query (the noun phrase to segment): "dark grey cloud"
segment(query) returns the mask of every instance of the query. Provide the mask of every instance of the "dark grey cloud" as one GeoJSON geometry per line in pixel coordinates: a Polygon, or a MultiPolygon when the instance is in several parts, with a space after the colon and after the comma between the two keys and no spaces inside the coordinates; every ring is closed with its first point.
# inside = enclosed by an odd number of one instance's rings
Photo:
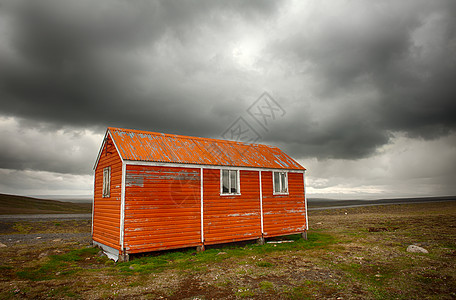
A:
{"type": "MultiPolygon", "coordinates": [[[[317,124],[314,131],[308,132],[309,126],[302,126],[291,134],[309,142],[296,147],[320,157],[353,158],[365,157],[375,152],[377,148],[389,141],[390,132],[404,132],[413,137],[432,139],[454,132],[456,125],[456,85],[451,83],[456,77],[456,5],[454,1],[403,1],[399,3],[394,1],[382,1],[374,4],[353,1],[334,12],[317,16],[309,23],[296,24],[298,29],[271,44],[270,48],[275,58],[286,62],[289,68],[299,73],[301,65],[305,65],[316,81],[315,96],[329,106],[334,105],[340,114],[324,124],[317,124]],[[364,95],[365,99],[353,105],[351,99],[364,95]],[[344,108],[337,104],[341,101],[349,104],[344,108]]],[[[314,115],[323,115],[325,111],[313,110],[314,115]]],[[[313,118],[311,113],[306,118],[313,118]]]]}
{"type": "Polygon", "coordinates": [[[0,118],[0,134],[2,141],[0,144],[0,168],[15,170],[36,170],[48,172],[54,172],[62,174],[72,174],[83,175],[92,173],[93,162],[96,157],[98,148],[101,144],[102,136],[86,130],[74,129],[68,130],[49,130],[49,126],[45,125],[41,127],[34,121],[34,128],[21,126],[17,121],[12,118],[0,118]]]}
{"type": "Polygon", "coordinates": [[[166,48],[176,45],[184,50],[208,27],[216,34],[231,26],[231,22],[252,22],[275,13],[275,2],[253,1],[246,3],[239,1],[226,3],[219,1],[194,2],[158,1],[98,1],[94,3],[90,1],[11,1],[3,3],[2,18],[7,19],[5,41],[10,51],[0,51],[0,97],[2,114],[63,125],[104,127],[109,125],[169,131],[200,132],[204,135],[213,135],[222,129],[212,125],[217,117],[203,112],[212,107],[217,95],[217,88],[209,86],[205,79],[194,86],[206,92],[197,92],[184,82],[196,74],[212,57],[203,57],[199,62],[185,53],[175,53],[180,49],[166,48]],[[182,55],[173,65],[166,65],[167,56],[182,55]],[[171,46],[165,43],[171,39],[171,46]]]}
{"type": "MultiPolygon", "coordinates": [[[[309,157],[343,159],[358,159],[370,157],[390,142],[394,132],[401,132],[410,137],[433,139],[455,132],[456,67],[456,5],[454,1],[383,1],[372,3],[363,1],[310,3],[265,1],[45,1],[13,1],[0,1],[0,116],[13,117],[18,123],[16,130],[38,130],[45,135],[64,129],[78,130],[87,129],[102,135],[107,125],[217,138],[238,116],[244,116],[260,133],[262,142],[279,146],[296,158],[309,157]],[[265,130],[246,116],[247,109],[263,91],[269,91],[287,113],[265,130]]],[[[0,168],[45,170],[53,172],[81,174],[89,172],[83,157],[96,156],[96,146],[83,139],[64,135],[55,150],[46,152],[32,135],[25,135],[30,148],[40,148],[40,153],[26,150],[27,145],[21,144],[12,131],[3,137],[7,141],[0,148],[0,168]],[[89,143],[88,148],[72,153],[79,156],[71,164],[65,163],[68,153],[58,154],[60,148],[65,149],[65,144],[89,143]]]]}

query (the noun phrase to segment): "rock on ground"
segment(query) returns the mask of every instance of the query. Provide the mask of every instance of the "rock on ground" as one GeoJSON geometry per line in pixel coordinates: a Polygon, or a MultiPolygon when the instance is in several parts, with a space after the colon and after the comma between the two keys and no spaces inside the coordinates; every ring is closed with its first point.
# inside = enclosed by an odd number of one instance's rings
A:
{"type": "Polygon", "coordinates": [[[428,253],[428,250],[425,249],[419,246],[413,245],[409,245],[407,248],[407,252],[416,253],[428,253]]]}

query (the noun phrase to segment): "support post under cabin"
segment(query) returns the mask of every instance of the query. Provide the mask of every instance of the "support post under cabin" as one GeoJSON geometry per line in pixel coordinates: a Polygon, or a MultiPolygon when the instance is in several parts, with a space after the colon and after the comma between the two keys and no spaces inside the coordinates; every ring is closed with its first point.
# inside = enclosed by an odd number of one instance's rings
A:
{"type": "Polygon", "coordinates": [[[306,240],[307,240],[307,231],[305,231],[301,233],[302,238],[306,240]]]}
{"type": "Polygon", "coordinates": [[[262,245],[266,244],[265,243],[265,239],[263,236],[259,238],[258,237],[257,244],[262,245]]]}

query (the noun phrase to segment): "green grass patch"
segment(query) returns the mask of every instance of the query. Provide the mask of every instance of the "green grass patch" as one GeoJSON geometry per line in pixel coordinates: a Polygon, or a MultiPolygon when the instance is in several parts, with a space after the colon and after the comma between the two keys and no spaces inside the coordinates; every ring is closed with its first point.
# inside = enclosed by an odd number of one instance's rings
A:
{"type": "MultiPolygon", "coordinates": [[[[162,272],[166,269],[174,269],[199,271],[204,270],[206,265],[221,262],[226,259],[233,258],[240,258],[253,255],[258,255],[280,251],[293,250],[308,250],[329,245],[335,243],[335,239],[331,235],[317,232],[308,234],[308,240],[302,239],[300,235],[287,236],[287,239],[295,240],[293,243],[271,244],[262,245],[250,244],[243,246],[231,245],[218,248],[209,249],[205,251],[197,253],[193,250],[174,251],[154,256],[146,256],[132,260],[128,262],[122,262],[117,264],[117,270],[124,274],[135,274],[158,273],[162,272]]],[[[257,267],[271,267],[274,265],[269,262],[256,262],[257,267]]]]}
{"type": "Polygon", "coordinates": [[[399,295],[386,289],[391,285],[390,281],[399,270],[394,266],[400,263],[397,261],[395,265],[382,263],[374,264],[360,264],[356,263],[342,264],[335,264],[334,267],[344,271],[347,276],[360,283],[367,289],[375,299],[397,299],[399,295]]]}
{"type": "Polygon", "coordinates": [[[333,298],[338,292],[340,288],[336,286],[332,283],[322,281],[318,281],[306,280],[297,286],[290,288],[286,288],[283,292],[288,298],[293,299],[314,299],[317,297],[314,295],[318,295],[324,299],[327,298],[333,298]]]}
{"type": "Polygon", "coordinates": [[[15,273],[19,278],[31,280],[47,280],[55,278],[58,276],[63,276],[73,274],[77,272],[81,269],[76,262],[82,261],[87,257],[91,257],[98,253],[99,249],[90,247],[92,248],[86,248],[73,250],[67,253],[62,254],[58,255],[50,255],[44,263],[34,267],[29,267],[15,273]]]}
{"type": "Polygon", "coordinates": [[[259,267],[272,267],[275,265],[269,262],[261,261],[259,262],[258,262],[255,264],[259,267]]]}
{"type": "Polygon", "coordinates": [[[29,234],[33,227],[29,224],[21,222],[16,222],[13,226],[13,228],[17,233],[22,234],[29,234]]]}
{"type": "Polygon", "coordinates": [[[259,285],[259,288],[262,290],[269,291],[274,289],[274,284],[272,282],[268,281],[261,281],[259,285]]]}
{"type": "Polygon", "coordinates": [[[454,250],[456,250],[456,243],[451,242],[447,242],[443,244],[443,247],[448,248],[454,250]]]}

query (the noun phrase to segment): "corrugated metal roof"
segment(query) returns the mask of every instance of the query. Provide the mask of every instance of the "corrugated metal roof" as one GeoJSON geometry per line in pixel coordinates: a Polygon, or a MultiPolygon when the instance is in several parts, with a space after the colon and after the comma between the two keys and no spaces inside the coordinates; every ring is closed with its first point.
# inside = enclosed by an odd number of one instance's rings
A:
{"type": "Polygon", "coordinates": [[[224,140],[185,136],[109,127],[108,129],[121,156],[124,160],[191,164],[242,167],[252,167],[282,169],[305,170],[300,164],[276,147],[258,144],[253,144],[224,140]]]}

